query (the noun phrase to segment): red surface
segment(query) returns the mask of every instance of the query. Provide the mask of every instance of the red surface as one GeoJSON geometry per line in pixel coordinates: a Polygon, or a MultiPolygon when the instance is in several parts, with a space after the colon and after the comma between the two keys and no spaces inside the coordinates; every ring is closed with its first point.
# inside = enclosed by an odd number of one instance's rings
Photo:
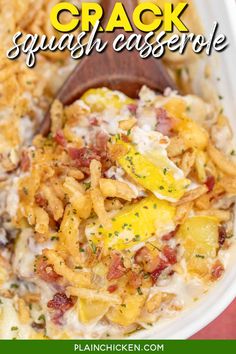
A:
{"type": "Polygon", "coordinates": [[[211,323],[206,327],[191,338],[192,339],[236,339],[236,299],[216,320],[211,323]]]}

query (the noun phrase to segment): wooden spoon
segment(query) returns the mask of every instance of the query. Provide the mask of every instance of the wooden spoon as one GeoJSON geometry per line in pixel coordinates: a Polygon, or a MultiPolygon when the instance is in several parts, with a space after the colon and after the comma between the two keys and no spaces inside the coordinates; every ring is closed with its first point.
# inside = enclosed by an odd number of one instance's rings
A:
{"type": "MultiPolygon", "coordinates": [[[[160,60],[156,59],[151,56],[146,59],[142,59],[137,50],[129,51],[125,50],[121,52],[114,52],[112,45],[113,41],[116,36],[121,33],[125,33],[119,29],[111,33],[99,33],[98,36],[103,42],[108,41],[108,45],[104,52],[100,53],[95,52],[91,55],[83,58],[78,64],[75,69],[59,91],[56,97],[65,105],[71,104],[90,88],[107,87],[113,90],[119,90],[132,98],[136,98],[140,89],[144,85],[161,93],[168,87],[175,88],[174,84],[160,60]]],[[[107,23],[111,13],[117,0],[103,0],[102,4],[105,16],[104,21],[102,21],[103,29],[107,23]]],[[[133,11],[137,5],[137,0],[123,0],[129,19],[132,19],[133,11]]],[[[47,135],[50,130],[50,111],[46,115],[40,130],[40,134],[47,135]]],[[[140,34],[135,28],[133,33],[140,34]]]]}

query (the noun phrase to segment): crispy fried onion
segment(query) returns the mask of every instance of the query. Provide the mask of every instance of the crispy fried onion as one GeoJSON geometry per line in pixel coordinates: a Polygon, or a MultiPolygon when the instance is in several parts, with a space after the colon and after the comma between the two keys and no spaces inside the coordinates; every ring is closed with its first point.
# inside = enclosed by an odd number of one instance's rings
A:
{"type": "Polygon", "coordinates": [[[203,195],[208,192],[208,189],[206,185],[203,185],[187,192],[183,197],[183,198],[179,200],[176,204],[177,206],[193,201],[197,199],[203,195]]]}
{"type": "Polygon", "coordinates": [[[217,167],[223,172],[227,175],[233,176],[236,177],[236,164],[232,161],[231,161],[220,151],[210,142],[208,145],[208,153],[210,157],[217,167]]]}
{"type": "Polygon", "coordinates": [[[80,271],[76,271],[76,272],[69,268],[65,263],[64,259],[57,252],[53,250],[45,249],[43,252],[43,254],[47,259],[49,263],[53,265],[53,268],[57,274],[61,275],[65,279],[70,283],[76,286],[83,288],[90,288],[91,286],[91,274],[90,272],[80,271]]]}

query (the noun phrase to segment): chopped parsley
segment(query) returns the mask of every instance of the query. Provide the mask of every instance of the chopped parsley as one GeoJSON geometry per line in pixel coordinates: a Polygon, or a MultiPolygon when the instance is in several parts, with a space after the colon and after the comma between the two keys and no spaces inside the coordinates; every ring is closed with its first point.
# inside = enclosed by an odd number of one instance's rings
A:
{"type": "Polygon", "coordinates": [[[38,321],[42,321],[45,322],[46,320],[45,321],[45,316],[46,315],[42,314],[38,317],[38,321]]]}
{"type": "Polygon", "coordinates": [[[97,249],[96,245],[91,241],[90,243],[92,250],[94,254],[96,253],[97,249]]]}
{"type": "Polygon", "coordinates": [[[23,193],[26,195],[28,195],[28,189],[25,187],[23,187],[23,193]]]}
{"type": "Polygon", "coordinates": [[[58,241],[59,239],[59,237],[57,236],[52,236],[51,239],[51,241],[58,241]]]}
{"type": "Polygon", "coordinates": [[[178,77],[181,77],[182,71],[184,69],[180,68],[176,70],[176,73],[178,77]]]}
{"type": "Polygon", "coordinates": [[[18,327],[17,326],[13,326],[12,328],[11,326],[11,331],[17,331],[18,329],[18,327]]]}
{"type": "Polygon", "coordinates": [[[148,273],[144,273],[143,277],[144,279],[148,279],[150,276],[150,274],[148,273]]]}
{"type": "Polygon", "coordinates": [[[91,182],[84,182],[85,190],[87,191],[91,186],[91,182]]]}
{"type": "Polygon", "coordinates": [[[142,289],[139,287],[138,286],[137,291],[139,295],[143,295],[142,289]]]}
{"type": "Polygon", "coordinates": [[[20,288],[19,287],[19,285],[15,283],[13,283],[13,285],[12,283],[10,287],[16,289],[20,288]]]}
{"type": "Polygon", "coordinates": [[[206,257],[204,255],[196,254],[195,256],[196,258],[200,258],[204,259],[206,257]]]}
{"type": "Polygon", "coordinates": [[[140,234],[139,236],[138,234],[134,236],[134,241],[139,241],[140,239],[140,234]]]}
{"type": "Polygon", "coordinates": [[[168,169],[166,168],[163,169],[163,174],[166,175],[168,171],[168,169]]]}

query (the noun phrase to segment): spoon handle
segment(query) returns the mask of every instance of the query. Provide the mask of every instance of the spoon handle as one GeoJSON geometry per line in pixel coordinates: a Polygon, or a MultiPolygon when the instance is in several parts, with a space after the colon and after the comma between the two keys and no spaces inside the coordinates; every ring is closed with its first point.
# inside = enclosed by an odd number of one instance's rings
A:
{"type": "MultiPolygon", "coordinates": [[[[107,42],[106,50],[101,54],[95,50],[92,54],[85,57],[78,64],[71,75],[57,94],[57,98],[65,105],[71,104],[90,88],[106,87],[112,90],[117,90],[123,92],[128,96],[134,98],[138,97],[138,93],[144,84],[152,89],[162,93],[167,87],[176,88],[168,73],[160,60],[158,60],[151,56],[143,60],[137,50],[119,50],[115,51],[112,44],[117,35],[123,34],[125,40],[121,39],[122,46],[126,41],[129,36],[122,28],[118,28],[111,32],[99,32],[98,36],[103,43],[107,42]]],[[[118,0],[107,0],[103,0],[104,17],[101,23],[104,29],[108,22],[113,9],[118,0]]],[[[119,0],[122,2],[131,21],[133,17],[133,11],[137,5],[137,0],[119,0]]],[[[41,131],[44,135],[48,134],[50,126],[50,111],[45,117],[41,131]]],[[[137,35],[141,35],[134,25],[132,34],[137,35]]]]}

